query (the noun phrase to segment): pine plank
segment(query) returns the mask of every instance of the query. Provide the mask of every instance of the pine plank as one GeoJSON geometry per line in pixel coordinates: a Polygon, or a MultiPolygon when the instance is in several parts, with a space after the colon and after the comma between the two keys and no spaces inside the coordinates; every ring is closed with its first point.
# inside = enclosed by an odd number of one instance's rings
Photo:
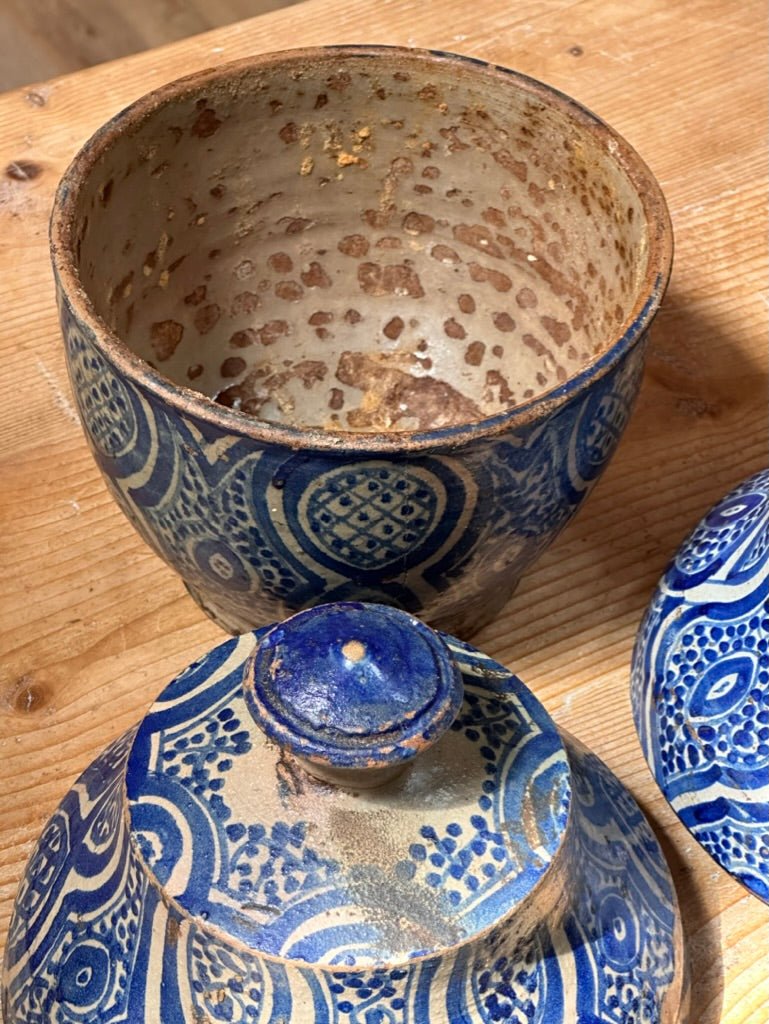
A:
{"type": "MultiPolygon", "coordinates": [[[[676,263],[669,294],[657,323],[641,398],[617,455],[586,507],[529,574],[501,616],[475,639],[478,645],[517,670],[561,723],[601,755],[638,797],[662,840],[678,886],[693,973],[692,1024],[768,1024],[769,988],[765,954],[769,932],[767,909],[715,866],[677,821],[656,788],[641,755],[630,720],[627,671],[635,632],[649,594],[665,564],[701,514],[732,485],[767,463],[768,441],[766,11],[759,1],[689,0],[684,5],[658,0],[522,0],[515,4],[450,0],[310,0],[290,8],[0,96],[0,274],[4,296],[0,336],[0,565],[0,935],[3,942],[18,878],[40,828],[76,775],[106,743],[139,717],[163,682],[222,636],[185,595],[182,585],[143,545],[107,495],[81,436],[66,383],[47,253],[47,220],[55,184],[78,146],[112,114],[152,86],[218,61],[286,46],[362,40],[454,49],[515,67],[571,93],[616,126],[640,151],[664,185],[676,231],[676,263]],[[22,181],[3,170],[27,161],[40,171],[22,181]]],[[[235,17],[246,6],[230,0],[235,17]]]]}

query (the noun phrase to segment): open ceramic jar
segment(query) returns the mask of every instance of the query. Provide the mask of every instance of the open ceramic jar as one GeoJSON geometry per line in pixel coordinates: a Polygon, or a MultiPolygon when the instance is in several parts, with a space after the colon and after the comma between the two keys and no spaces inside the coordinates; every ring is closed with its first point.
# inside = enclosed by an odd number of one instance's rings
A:
{"type": "Polygon", "coordinates": [[[203,608],[231,632],[245,631],[322,600],[363,599],[398,605],[453,633],[466,636],[494,617],[526,569],[578,509],[616,447],[640,384],[646,336],[668,282],[673,236],[663,197],[651,173],[624,139],[580,105],[541,83],[484,62],[441,53],[349,45],[257,56],[168,84],[122,112],[88,142],[61,181],[51,223],[52,255],[73,392],[94,454],[117,501],[148,542],[176,569],[203,608]]]}
{"type": "Polygon", "coordinates": [[[7,945],[3,993],[6,1024],[35,1021],[207,1023],[214,1021],[308,1024],[486,1024],[493,1021],[674,1024],[682,998],[682,950],[675,892],[658,844],[633,799],[597,758],[558,733],[548,715],[516,677],[480,652],[390,607],[346,603],[320,606],[274,627],[225,642],[167,686],[138,727],[111,746],[79,779],[43,832],[18,895],[7,945]]]}

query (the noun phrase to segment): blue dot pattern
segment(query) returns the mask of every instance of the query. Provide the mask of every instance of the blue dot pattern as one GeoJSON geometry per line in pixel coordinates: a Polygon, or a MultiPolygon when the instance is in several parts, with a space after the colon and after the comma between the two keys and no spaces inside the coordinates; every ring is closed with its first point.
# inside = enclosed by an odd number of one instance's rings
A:
{"type": "Polygon", "coordinates": [[[761,899],[769,900],[769,470],[746,480],[710,510],[683,545],[658,586],[640,630],[633,657],[632,694],[635,721],[645,754],[658,782],[680,819],[715,860],[761,899]]]}
{"type": "Polygon", "coordinates": [[[457,444],[452,437],[466,428],[447,428],[431,452],[403,452],[381,456],[365,449],[365,435],[355,450],[346,445],[341,452],[302,451],[289,444],[269,444],[179,412],[125,378],[100,350],[60,293],[60,315],[75,403],[97,462],[116,501],[146,542],[179,573],[194,599],[230,632],[242,632],[300,608],[336,600],[365,600],[397,605],[432,622],[451,623],[456,631],[472,632],[509,598],[520,577],[576,512],[613,454],[628,421],[641,379],[647,339],[642,335],[599,379],[580,391],[569,381],[562,389],[576,391],[566,403],[527,424],[474,442],[457,444]]]}
{"type": "MultiPolygon", "coordinates": [[[[373,916],[353,932],[343,916],[335,918],[340,866],[317,851],[311,819],[248,823],[228,793],[227,781],[252,756],[254,737],[232,700],[254,639],[245,637],[223,644],[167,686],[139,732],[131,732],[107,750],[79,779],[48,824],[30,860],[10,925],[2,993],[6,1024],[113,1024],[119,1022],[274,1024],[428,1024],[430,1020],[488,1024],[565,1024],[576,1020],[614,1024],[658,1024],[675,1008],[682,979],[673,887],[658,845],[635,802],[600,762],[570,740],[565,750],[552,743],[557,735],[531,694],[502,666],[447,637],[464,679],[466,699],[455,726],[442,740],[475,749],[483,783],[470,809],[459,800],[438,827],[425,819],[405,841],[406,852],[390,879],[393,900],[400,885],[414,903],[421,887],[434,893],[443,913],[494,925],[435,949],[415,947],[400,963],[377,963],[373,916]],[[320,930],[300,926],[288,956],[269,948],[270,921],[289,917],[300,906],[316,906],[320,930]],[[154,799],[132,807],[132,834],[125,800],[126,766],[149,758],[166,772],[162,787],[150,774],[143,779],[154,799]],[[195,914],[186,906],[213,878],[220,895],[195,914]],[[240,911],[266,923],[256,944],[240,928],[240,911]],[[534,787],[519,784],[526,753],[538,767],[534,787]],[[196,847],[192,873],[178,852],[192,840],[196,847]],[[312,954],[336,941],[332,956],[317,964],[312,954]],[[201,728],[199,701],[210,709],[201,728]],[[557,873],[547,868],[551,856],[560,858],[557,873]]],[[[288,809],[298,797],[296,768],[278,756],[271,784],[288,809]]],[[[376,882],[381,903],[382,879],[361,863],[359,880],[376,882]]]]}

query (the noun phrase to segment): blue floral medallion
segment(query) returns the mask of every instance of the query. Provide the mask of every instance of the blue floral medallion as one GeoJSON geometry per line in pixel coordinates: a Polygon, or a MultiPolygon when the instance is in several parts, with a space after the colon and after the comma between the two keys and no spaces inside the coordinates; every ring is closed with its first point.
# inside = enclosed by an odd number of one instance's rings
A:
{"type": "Polygon", "coordinates": [[[635,721],[644,752],[657,781],[679,818],[716,861],[762,900],[769,902],[769,470],[746,480],[710,510],[680,549],[656,590],[640,630],[633,658],[632,693],[635,721]]]}
{"type": "Polygon", "coordinates": [[[7,947],[2,990],[6,1024],[68,1024],[246,1022],[309,1024],[490,1024],[497,1021],[549,1024],[673,1024],[681,997],[682,956],[674,890],[660,849],[635,802],[598,759],[558,733],[545,711],[513,674],[464,643],[429,631],[401,611],[350,604],[313,609],[278,627],[225,642],[167,686],[140,725],[109,748],[79,779],[45,829],[20,888],[7,947]],[[370,747],[334,784],[310,771],[325,729],[330,730],[328,750],[370,747]],[[254,719],[281,701],[284,726],[298,737],[290,751],[280,730],[270,739],[254,719]],[[393,744],[417,744],[416,757],[397,757],[399,773],[371,786],[372,774],[393,766],[393,744]],[[392,709],[406,698],[420,710],[393,726],[392,709]],[[402,673],[391,690],[381,683],[386,668],[402,673]],[[285,680],[305,680],[304,694],[285,680]]]}
{"type": "Polygon", "coordinates": [[[448,428],[415,440],[418,444],[379,451],[363,434],[339,450],[314,446],[306,438],[260,441],[235,417],[229,426],[181,412],[113,366],[61,295],[60,314],[73,393],[94,456],[116,501],[145,540],[180,574],[193,598],[229,632],[243,632],[295,610],[328,601],[367,600],[401,607],[450,632],[468,635],[493,618],[511,594],[521,576],[576,512],[612,455],[627,423],[640,383],[646,346],[645,334],[630,339],[624,353],[590,388],[580,389],[574,381],[560,389],[569,399],[526,424],[476,438],[466,427],[448,428]]]}

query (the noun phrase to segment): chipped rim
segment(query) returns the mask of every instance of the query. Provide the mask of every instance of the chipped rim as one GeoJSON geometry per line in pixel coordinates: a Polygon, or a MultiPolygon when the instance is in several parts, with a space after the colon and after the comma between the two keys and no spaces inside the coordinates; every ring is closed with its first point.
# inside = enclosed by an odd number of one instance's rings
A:
{"type": "Polygon", "coordinates": [[[393,453],[462,445],[542,421],[608,373],[642,337],[660,306],[672,271],[673,233],[667,205],[657,180],[633,147],[611,127],[585,107],[557,89],[512,69],[479,59],[438,50],[379,45],[332,45],[285,50],[243,58],[176,79],[141,97],[109,120],[82,146],[63,176],[56,191],[50,222],[51,259],[57,284],[77,321],[104,356],[121,373],[175,411],[264,444],[279,444],[296,449],[393,453]],[[592,134],[624,172],[641,200],[647,227],[648,264],[632,309],[614,338],[600,354],[564,383],[498,414],[468,422],[425,430],[365,432],[273,423],[221,405],[202,393],[170,380],[129,348],[98,314],[78,275],[74,250],[77,196],[83,183],[118,136],[136,129],[161,106],[205,87],[278,66],[293,67],[328,61],[338,59],[386,59],[389,70],[395,59],[425,67],[436,64],[454,66],[458,75],[469,76],[481,84],[487,76],[560,110],[580,131],[592,134]]]}

